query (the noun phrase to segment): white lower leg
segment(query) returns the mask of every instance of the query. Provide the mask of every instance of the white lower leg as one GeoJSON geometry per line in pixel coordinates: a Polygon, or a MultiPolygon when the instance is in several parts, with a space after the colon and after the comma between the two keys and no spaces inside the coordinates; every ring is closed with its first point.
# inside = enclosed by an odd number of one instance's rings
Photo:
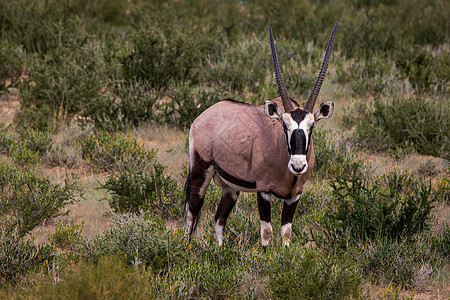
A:
{"type": "Polygon", "coordinates": [[[292,223],[287,223],[281,227],[281,235],[283,239],[283,241],[285,245],[289,245],[290,239],[291,239],[292,231],[292,223]]]}
{"type": "Polygon", "coordinates": [[[271,222],[262,221],[262,220],[260,221],[261,225],[261,231],[262,247],[266,247],[271,239],[273,231],[272,232],[272,227],[270,223],[271,222]]]}
{"type": "Polygon", "coordinates": [[[219,224],[219,220],[217,220],[215,224],[215,229],[216,237],[218,241],[219,246],[222,246],[223,242],[223,238],[224,226],[219,224]]]}
{"type": "Polygon", "coordinates": [[[192,214],[189,209],[189,205],[187,202],[186,207],[186,233],[189,234],[193,224],[194,219],[192,214]]]}

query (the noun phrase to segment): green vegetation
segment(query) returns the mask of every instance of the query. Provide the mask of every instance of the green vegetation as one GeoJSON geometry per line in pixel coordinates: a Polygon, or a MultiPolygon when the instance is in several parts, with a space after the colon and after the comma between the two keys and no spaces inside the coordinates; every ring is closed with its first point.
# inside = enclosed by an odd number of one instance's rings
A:
{"type": "Polygon", "coordinates": [[[391,0],[379,1],[226,1],[182,0],[178,1],[24,0],[0,2],[0,102],[9,104],[19,94],[20,108],[12,121],[0,126],[0,298],[111,299],[121,298],[224,299],[294,298],[299,299],[367,299],[371,297],[398,299],[404,289],[417,291],[441,284],[448,286],[450,231],[448,221],[450,186],[448,167],[436,167],[433,162],[418,160],[416,171],[375,171],[361,152],[389,155],[398,160],[411,153],[450,159],[449,88],[450,69],[448,1],[391,0]],[[174,178],[186,178],[186,172],[169,173],[172,155],[181,155],[172,148],[156,150],[148,146],[149,136],[165,136],[164,128],[177,128],[181,140],[187,140],[187,129],[200,113],[225,97],[258,105],[276,96],[266,25],[272,25],[284,79],[291,96],[302,103],[309,93],[317,75],[327,38],[336,19],[339,25],[327,79],[319,101],[330,100],[350,105],[336,105],[336,120],[326,129],[318,125],[314,132],[315,168],[301,199],[293,225],[293,238],[289,247],[282,245],[280,230],[281,201],[272,202],[274,239],[265,252],[260,247],[260,227],[255,194],[242,194],[229,217],[222,247],[216,247],[213,218],[222,191],[216,185],[208,188],[198,230],[189,242],[184,233],[184,183],[174,178]],[[88,224],[62,218],[71,204],[81,199],[81,186],[103,190],[112,213],[106,217],[113,225],[103,232],[85,233],[88,224]],[[53,232],[36,245],[34,228],[53,222],[53,232]],[[368,291],[366,283],[382,288],[377,296],[368,291]],[[132,133],[143,128],[151,130],[137,139],[132,133]],[[83,178],[66,176],[72,171],[83,178]]]}
{"type": "Polygon", "coordinates": [[[80,192],[76,182],[67,178],[64,185],[51,183],[49,179],[33,171],[27,171],[18,167],[10,166],[3,161],[0,161],[0,191],[1,195],[0,218],[1,229],[7,233],[12,233],[16,231],[19,236],[23,236],[45,220],[56,216],[61,213],[62,208],[76,199],[80,192]]]}

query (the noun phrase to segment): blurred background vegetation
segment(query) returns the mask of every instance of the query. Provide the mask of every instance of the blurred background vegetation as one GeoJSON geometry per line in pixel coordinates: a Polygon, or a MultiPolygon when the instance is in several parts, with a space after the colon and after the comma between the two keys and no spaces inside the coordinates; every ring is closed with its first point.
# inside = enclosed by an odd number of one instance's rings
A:
{"type": "MultiPolygon", "coordinates": [[[[0,298],[78,298],[105,299],[104,286],[111,296],[145,298],[165,295],[169,298],[293,298],[303,299],[372,298],[371,290],[365,288],[368,282],[380,287],[376,297],[395,300],[403,290],[421,291],[441,281],[448,292],[450,228],[446,217],[450,208],[448,167],[439,169],[430,161],[418,161],[416,170],[391,170],[379,175],[360,153],[388,155],[397,161],[409,154],[428,155],[441,158],[447,164],[450,157],[450,98],[449,1],[389,0],[320,0],[238,1],[204,0],[151,1],[137,0],[30,0],[0,1],[0,98],[7,102],[16,97],[21,105],[11,124],[0,124],[0,298]],[[187,163],[187,130],[194,119],[211,105],[227,97],[258,105],[278,95],[272,72],[267,26],[272,25],[283,75],[290,94],[302,104],[314,84],[329,35],[336,19],[340,19],[328,74],[322,93],[342,104],[333,126],[314,129],[316,166],[293,225],[294,238],[290,248],[282,247],[279,235],[265,254],[259,247],[259,225],[254,195],[242,195],[228,222],[225,247],[215,246],[212,219],[221,190],[211,186],[206,195],[202,228],[190,244],[183,235],[183,183],[176,179],[186,177],[186,166],[177,165],[178,174],[169,173],[166,166],[179,156],[187,163]],[[31,230],[66,213],[65,207],[93,196],[100,189],[108,192],[107,202],[113,214],[110,229],[88,239],[82,234],[84,223],[69,224],[60,219],[47,243],[34,245],[31,230]],[[166,160],[139,138],[177,130],[180,149],[166,149],[166,160]],[[45,175],[56,167],[80,174],[93,174],[97,183],[88,185],[75,176],[54,180],[45,175]]],[[[274,232],[279,232],[280,202],[273,202],[274,232]]]]}

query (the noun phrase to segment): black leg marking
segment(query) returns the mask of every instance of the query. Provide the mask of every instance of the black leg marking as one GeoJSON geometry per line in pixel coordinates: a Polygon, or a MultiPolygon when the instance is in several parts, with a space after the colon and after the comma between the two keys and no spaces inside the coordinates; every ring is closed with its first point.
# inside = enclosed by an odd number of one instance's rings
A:
{"type": "Polygon", "coordinates": [[[257,194],[258,208],[260,217],[261,229],[261,237],[262,247],[264,250],[267,246],[272,236],[272,227],[270,223],[271,219],[271,209],[270,194],[263,194],[259,192],[257,194]]]}
{"type": "Polygon", "coordinates": [[[223,235],[227,220],[238,198],[239,192],[230,187],[226,186],[222,188],[222,195],[221,200],[214,218],[215,222],[215,226],[216,236],[220,247],[223,243],[223,235]]]}
{"type": "Polygon", "coordinates": [[[282,220],[281,233],[282,237],[285,244],[289,244],[292,234],[292,222],[295,211],[299,201],[295,201],[291,203],[285,201],[283,205],[282,214],[282,220]]]}
{"type": "Polygon", "coordinates": [[[200,157],[196,153],[194,162],[190,169],[190,171],[186,185],[186,193],[187,191],[186,200],[186,228],[190,238],[192,234],[195,230],[198,223],[199,214],[204,202],[204,198],[206,190],[212,178],[214,171],[211,163],[206,162],[202,161],[200,157]]]}

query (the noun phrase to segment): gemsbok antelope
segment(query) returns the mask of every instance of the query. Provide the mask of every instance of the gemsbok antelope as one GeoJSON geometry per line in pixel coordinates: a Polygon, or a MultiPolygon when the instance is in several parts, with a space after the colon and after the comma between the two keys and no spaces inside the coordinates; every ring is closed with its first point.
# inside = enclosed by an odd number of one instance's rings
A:
{"type": "Polygon", "coordinates": [[[191,127],[189,137],[190,169],[186,184],[186,227],[189,238],[197,225],[206,190],[212,180],[222,188],[222,197],[214,218],[216,235],[219,245],[223,245],[223,234],[227,219],[235,204],[240,192],[256,192],[260,218],[262,247],[266,248],[272,236],[271,215],[271,194],[283,200],[281,235],[285,244],[289,244],[292,232],[292,224],[293,216],[305,183],[310,177],[315,158],[312,137],[313,128],[319,120],[331,117],[335,105],[329,101],[322,103],[317,110],[313,111],[318,94],[325,77],[336,32],[338,22],[336,20],[324,57],[317,80],[304,107],[300,107],[288,94],[281,74],[271,28],[269,24],[269,34],[273,67],[280,96],[259,106],[255,106],[231,100],[220,101],[209,108],[196,118],[191,127]],[[284,112],[279,107],[282,103],[284,112]]]}

